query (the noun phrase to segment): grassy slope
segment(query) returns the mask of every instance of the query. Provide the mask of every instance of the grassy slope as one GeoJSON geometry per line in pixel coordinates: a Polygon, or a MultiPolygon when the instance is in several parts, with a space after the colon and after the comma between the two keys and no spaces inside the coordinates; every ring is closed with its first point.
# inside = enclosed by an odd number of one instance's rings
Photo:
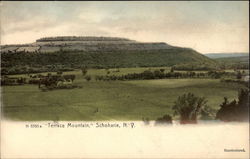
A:
{"type": "Polygon", "coordinates": [[[221,58],[236,57],[249,56],[249,53],[210,53],[206,54],[203,54],[206,56],[213,59],[221,58]]]}
{"type": "Polygon", "coordinates": [[[215,59],[216,61],[224,63],[249,63],[249,56],[243,56],[239,57],[231,57],[219,58],[215,59]]]}
{"type": "Polygon", "coordinates": [[[246,69],[249,68],[249,56],[243,56],[239,57],[232,57],[218,58],[213,60],[217,61],[217,63],[227,68],[242,68],[246,69]]]}
{"type": "MultiPolygon", "coordinates": [[[[208,105],[215,110],[219,108],[219,104],[223,102],[223,96],[229,97],[230,100],[237,98],[237,91],[241,86],[237,84],[228,84],[219,82],[219,80],[203,79],[171,79],[157,80],[123,81],[101,82],[94,82],[96,81],[87,82],[84,80],[79,71],[76,71],[77,77],[75,83],[84,87],[80,89],[62,90],[55,90],[47,92],[42,92],[38,90],[37,86],[33,85],[15,86],[6,86],[2,87],[3,103],[4,107],[3,111],[6,117],[16,120],[140,120],[144,117],[148,117],[153,120],[167,113],[172,114],[171,107],[178,96],[184,93],[191,92],[201,96],[205,96],[208,100],[208,105]],[[97,107],[99,111],[95,113],[97,107]]],[[[87,73],[91,75],[100,74],[104,74],[106,70],[91,70],[87,73]]],[[[129,69],[121,69],[120,75],[132,71],[129,69]]],[[[141,71],[136,69],[134,70],[141,71]]]]}

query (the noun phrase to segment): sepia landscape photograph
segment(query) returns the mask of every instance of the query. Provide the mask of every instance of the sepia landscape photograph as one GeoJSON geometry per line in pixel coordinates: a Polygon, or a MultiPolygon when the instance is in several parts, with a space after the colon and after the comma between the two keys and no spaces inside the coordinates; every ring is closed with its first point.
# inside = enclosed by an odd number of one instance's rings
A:
{"type": "MultiPolygon", "coordinates": [[[[209,136],[210,128],[222,135],[226,132],[237,135],[242,134],[246,136],[237,136],[238,147],[233,146],[225,147],[220,151],[231,157],[244,157],[249,156],[249,139],[247,134],[249,121],[249,1],[243,1],[144,1],[104,1],[88,1],[58,2],[54,1],[40,2],[15,2],[5,1],[0,3],[1,36],[1,121],[7,121],[12,123],[27,122],[45,122],[50,121],[56,124],[60,122],[103,122],[101,127],[115,127],[112,121],[123,122],[121,121],[137,122],[153,130],[156,127],[171,129],[171,132],[180,132],[175,130],[200,131],[196,126],[209,127],[205,134],[209,136]],[[239,156],[230,155],[230,151],[242,152],[239,156]]],[[[232,139],[230,134],[225,134],[228,138],[232,139]]],[[[213,143],[224,139],[218,140],[213,138],[213,143]]],[[[207,156],[202,153],[201,158],[207,156]]],[[[236,139],[229,142],[235,143],[236,139]]],[[[167,157],[163,155],[157,157],[167,157]]]]}

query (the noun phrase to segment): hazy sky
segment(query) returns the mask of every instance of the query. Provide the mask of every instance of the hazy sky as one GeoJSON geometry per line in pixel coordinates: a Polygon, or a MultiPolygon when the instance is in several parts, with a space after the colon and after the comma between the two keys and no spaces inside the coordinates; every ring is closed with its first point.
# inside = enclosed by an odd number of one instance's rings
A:
{"type": "Polygon", "coordinates": [[[106,36],[123,37],[144,42],[164,42],[173,45],[192,48],[202,53],[221,52],[249,52],[249,9],[249,5],[247,1],[236,2],[226,1],[222,2],[208,1],[204,2],[198,1],[185,2],[181,1],[163,2],[165,1],[127,2],[103,2],[99,1],[95,2],[83,2],[77,1],[71,2],[46,1],[42,2],[1,2],[1,44],[9,44],[30,43],[41,37],[54,36],[106,36]]]}

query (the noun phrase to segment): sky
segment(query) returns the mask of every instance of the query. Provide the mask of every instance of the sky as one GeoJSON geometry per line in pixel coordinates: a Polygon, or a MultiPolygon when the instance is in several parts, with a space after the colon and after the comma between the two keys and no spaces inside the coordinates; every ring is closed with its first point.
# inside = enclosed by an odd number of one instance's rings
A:
{"type": "Polygon", "coordinates": [[[60,2],[56,1],[32,2],[9,2],[5,1],[0,3],[1,28],[0,26],[1,44],[20,44],[31,43],[42,37],[57,36],[99,36],[122,37],[142,42],[164,42],[171,45],[192,48],[202,53],[214,53],[249,52],[249,1],[222,1],[218,2],[214,1],[139,1],[119,1],[115,2],[105,1],[86,1],[60,2]]]}

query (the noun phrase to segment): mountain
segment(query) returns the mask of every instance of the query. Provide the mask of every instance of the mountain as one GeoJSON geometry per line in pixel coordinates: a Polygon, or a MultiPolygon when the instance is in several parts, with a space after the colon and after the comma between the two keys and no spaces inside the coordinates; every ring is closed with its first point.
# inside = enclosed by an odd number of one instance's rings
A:
{"type": "Polygon", "coordinates": [[[81,37],[67,36],[65,37],[49,37],[38,39],[35,43],[20,45],[5,45],[1,46],[1,64],[2,68],[9,68],[18,67],[18,68],[26,66],[28,67],[40,69],[49,68],[66,68],[79,68],[83,66],[98,68],[123,67],[146,67],[169,66],[187,65],[191,64],[197,67],[208,68],[215,68],[217,63],[213,60],[203,55],[192,49],[173,46],[162,42],[153,43],[138,42],[130,39],[111,37],[81,37]]]}
{"type": "Polygon", "coordinates": [[[216,58],[215,60],[217,61],[219,65],[223,66],[224,68],[233,69],[237,68],[240,69],[249,69],[249,56],[239,56],[237,57],[230,57],[216,58]]]}
{"type": "Polygon", "coordinates": [[[38,53],[50,53],[62,51],[66,51],[70,52],[79,51],[89,52],[94,51],[101,52],[105,51],[122,50],[151,50],[168,49],[173,48],[173,47],[165,43],[148,43],[136,42],[136,41],[123,38],[109,37],[81,37],[68,36],[64,37],[49,37],[38,39],[35,43],[19,45],[5,45],[1,47],[1,53],[15,52],[38,53]]]}
{"type": "Polygon", "coordinates": [[[210,53],[208,54],[203,54],[206,56],[213,59],[218,63],[221,68],[230,69],[249,69],[249,53],[210,53]]]}
{"type": "Polygon", "coordinates": [[[206,56],[210,58],[217,59],[215,58],[220,58],[235,57],[240,57],[249,56],[249,53],[209,53],[207,54],[203,54],[206,56]]]}

